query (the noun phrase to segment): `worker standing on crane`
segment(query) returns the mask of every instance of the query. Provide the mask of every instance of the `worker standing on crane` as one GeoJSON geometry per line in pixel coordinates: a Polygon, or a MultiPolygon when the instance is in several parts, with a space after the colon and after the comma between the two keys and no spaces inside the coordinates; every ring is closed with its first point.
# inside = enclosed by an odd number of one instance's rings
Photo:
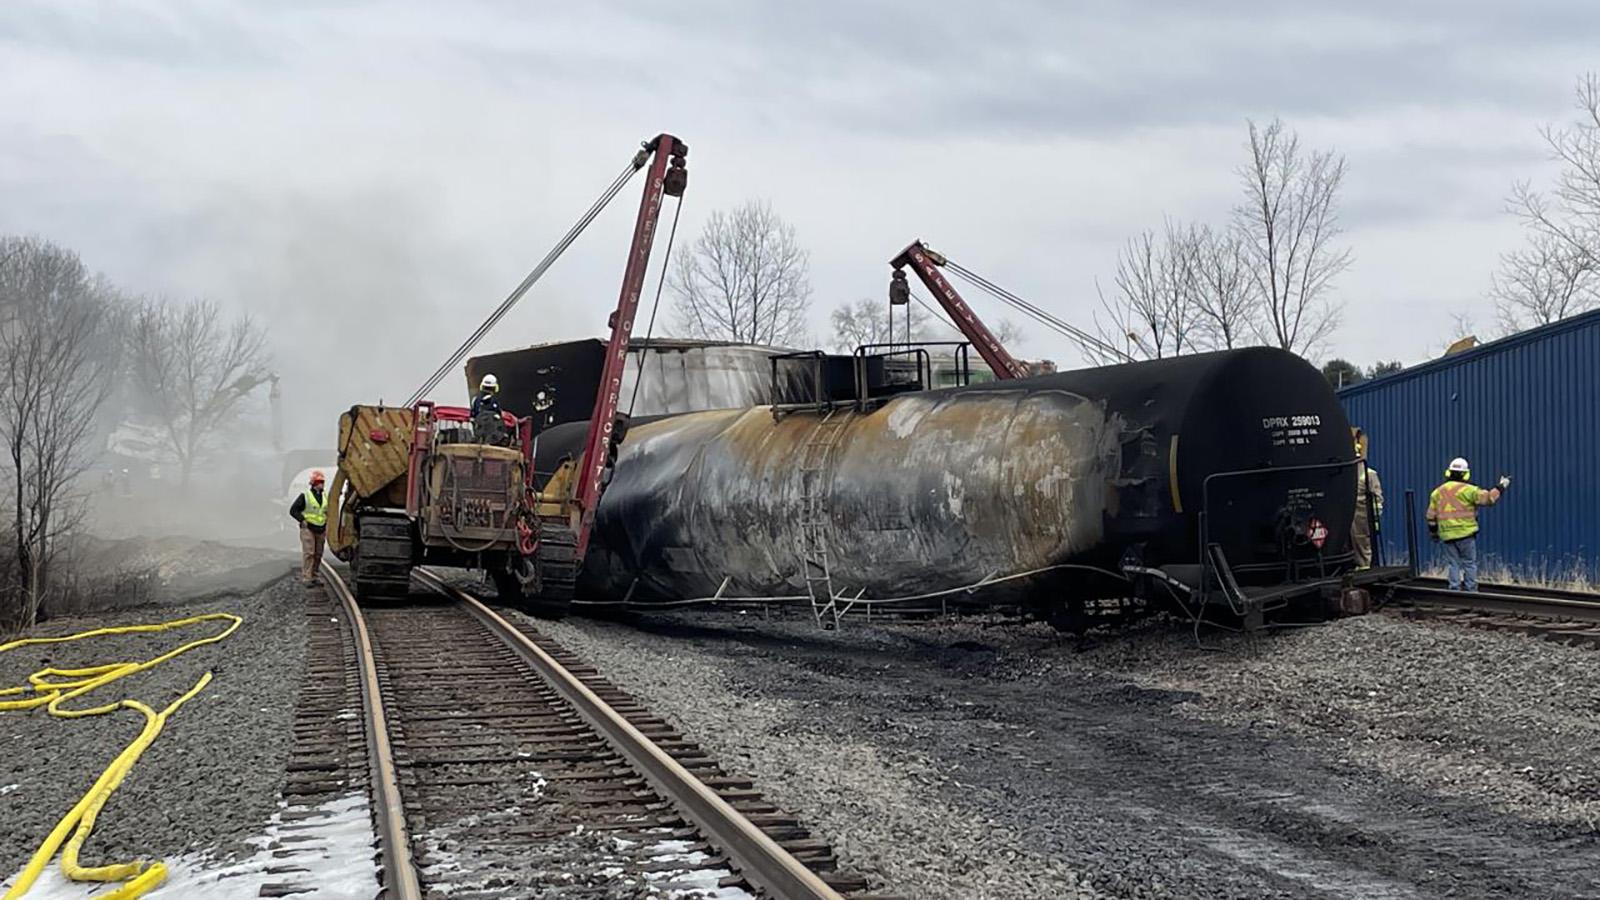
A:
{"type": "Polygon", "coordinates": [[[1451,461],[1446,471],[1446,481],[1432,492],[1426,515],[1427,524],[1431,537],[1442,544],[1448,571],[1449,589],[1473,592],[1477,591],[1477,560],[1475,537],[1479,530],[1478,507],[1494,505],[1509,488],[1512,479],[1507,475],[1502,475],[1495,486],[1485,490],[1470,483],[1470,466],[1466,459],[1458,457],[1451,461]]]}
{"type": "Polygon", "coordinates": [[[470,412],[475,434],[480,442],[498,444],[504,442],[505,430],[500,403],[496,397],[499,391],[498,378],[491,373],[483,376],[477,394],[472,398],[470,412]]]}
{"type": "Polygon", "coordinates": [[[1384,502],[1382,487],[1377,471],[1371,467],[1367,460],[1368,439],[1362,429],[1353,427],[1354,446],[1360,472],[1358,479],[1356,495],[1356,508],[1351,534],[1357,569],[1369,569],[1373,562],[1373,543],[1379,532],[1384,502]]]}
{"type": "Polygon", "coordinates": [[[325,529],[327,521],[326,499],[324,495],[325,476],[321,470],[314,470],[310,475],[308,488],[292,502],[289,512],[290,516],[300,523],[300,536],[302,552],[301,582],[308,585],[317,581],[325,540],[325,529]]]}

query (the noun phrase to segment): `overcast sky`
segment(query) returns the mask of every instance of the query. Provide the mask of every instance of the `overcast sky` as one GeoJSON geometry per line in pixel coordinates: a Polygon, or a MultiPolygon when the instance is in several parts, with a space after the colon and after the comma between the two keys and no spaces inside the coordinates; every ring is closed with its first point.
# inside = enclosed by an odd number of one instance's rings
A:
{"type": "MultiPolygon", "coordinates": [[[[1484,292],[1497,255],[1521,239],[1503,203],[1514,180],[1551,177],[1538,125],[1570,118],[1574,79],[1596,65],[1600,9],[1592,0],[1396,2],[1212,2],[756,3],[315,2],[311,0],[8,0],[0,5],[0,232],[37,234],[78,250],[87,263],[132,290],[182,297],[204,295],[256,314],[271,326],[292,401],[320,416],[358,399],[402,399],[523,276],[626,162],[639,140],[669,129],[692,148],[681,247],[711,210],[762,197],[793,224],[812,255],[813,321],[820,337],[832,306],[885,295],[888,257],[916,237],[1067,319],[1086,324],[1122,241],[1165,217],[1221,223],[1237,200],[1246,120],[1282,116],[1309,146],[1343,152],[1350,168],[1341,210],[1354,263],[1335,288],[1346,314],[1330,350],[1362,363],[1436,355],[1458,310],[1492,322],[1484,292]]],[[[598,334],[615,299],[638,187],[634,184],[481,349],[598,334]]],[[[1078,355],[1059,340],[1031,334],[1019,352],[1075,364],[1078,355]]]]}

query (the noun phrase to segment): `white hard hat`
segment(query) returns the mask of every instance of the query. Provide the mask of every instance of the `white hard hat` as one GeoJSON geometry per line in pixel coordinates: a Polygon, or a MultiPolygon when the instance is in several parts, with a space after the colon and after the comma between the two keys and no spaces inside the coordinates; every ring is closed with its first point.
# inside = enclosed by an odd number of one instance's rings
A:
{"type": "Polygon", "coordinates": [[[1465,473],[1470,471],[1470,466],[1468,462],[1465,458],[1458,457],[1449,462],[1448,471],[1455,472],[1461,472],[1465,473]]]}
{"type": "Polygon", "coordinates": [[[497,377],[493,374],[485,374],[481,380],[480,385],[480,390],[498,392],[498,382],[497,377]]]}

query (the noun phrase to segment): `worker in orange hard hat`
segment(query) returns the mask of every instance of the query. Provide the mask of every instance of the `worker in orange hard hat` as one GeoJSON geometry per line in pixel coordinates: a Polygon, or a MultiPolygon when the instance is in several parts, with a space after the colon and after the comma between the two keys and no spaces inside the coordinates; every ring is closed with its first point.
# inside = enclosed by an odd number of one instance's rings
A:
{"type": "Polygon", "coordinates": [[[288,514],[299,523],[302,558],[301,583],[310,584],[320,581],[318,575],[325,542],[325,531],[327,520],[327,506],[324,492],[325,476],[321,470],[313,470],[310,475],[308,488],[293,501],[288,514]]]}

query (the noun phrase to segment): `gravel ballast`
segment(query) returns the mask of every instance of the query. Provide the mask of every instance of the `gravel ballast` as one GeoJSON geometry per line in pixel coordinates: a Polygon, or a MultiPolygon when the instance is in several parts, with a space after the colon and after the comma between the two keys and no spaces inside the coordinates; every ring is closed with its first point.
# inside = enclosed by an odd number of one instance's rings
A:
{"type": "MultiPolygon", "coordinates": [[[[57,636],[110,625],[157,623],[212,612],[230,612],[244,617],[242,626],[223,642],[194,649],[148,671],[121,680],[82,699],[77,708],[133,697],[159,710],[193,685],[207,669],[215,676],[206,689],[175,713],[104,809],[83,853],[86,864],[161,858],[202,851],[225,857],[244,850],[237,842],[260,831],[274,813],[291,739],[290,722],[304,659],[304,589],[287,576],[250,595],[126,610],[90,617],[57,619],[40,625],[28,636],[57,636]]],[[[130,709],[71,721],[52,717],[41,708],[26,712],[0,712],[0,880],[16,873],[63,814],[78,800],[104,768],[140,732],[144,718],[130,709]]],[[[146,659],[225,627],[226,622],[209,622],[174,632],[97,637],[73,643],[27,647],[0,654],[0,685],[17,685],[42,666],[72,667],[146,659]]]]}
{"type": "Polygon", "coordinates": [[[1600,897],[1600,848],[1595,831],[1600,765],[1600,654],[1529,638],[1372,616],[1254,638],[1210,635],[1201,650],[1187,631],[1159,621],[1111,636],[1087,650],[1042,626],[974,621],[882,625],[849,622],[838,632],[819,631],[808,617],[775,618],[714,612],[651,616],[630,625],[583,619],[538,625],[678,724],[730,766],[752,774],[773,800],[799,813],[838,850],[844,865],[882,878],[888,891],[918,898],[1102,897],[1600,897]]]}

